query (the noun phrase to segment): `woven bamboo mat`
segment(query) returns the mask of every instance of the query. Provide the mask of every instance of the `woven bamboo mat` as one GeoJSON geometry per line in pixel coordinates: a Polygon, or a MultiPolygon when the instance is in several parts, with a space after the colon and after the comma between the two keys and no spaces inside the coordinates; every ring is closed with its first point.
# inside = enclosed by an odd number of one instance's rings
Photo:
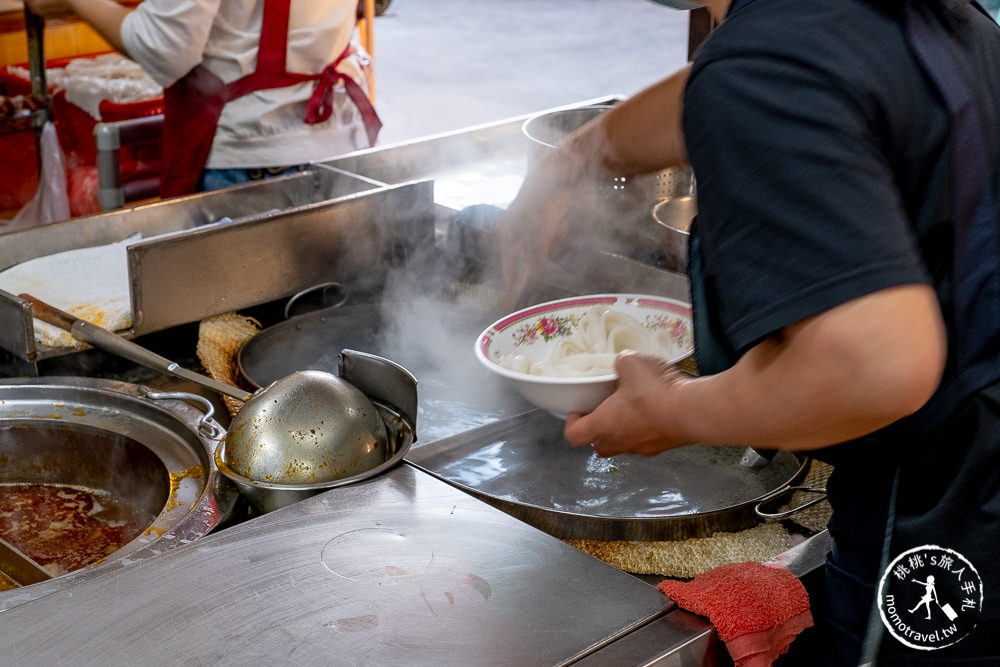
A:
{"type": "MultiPolygon", "coordinates": [[[[198,358],[211,377],[234,386],[240,386],[237,358],[243,344],[262,329],[258,320],[230,312],[207,318],[199,323],[199,335],[196,350],[198,358]]],[[[225,395],[223,399],[231,415],[235,415],[243,402],[225,395]]]]}
{"type": "MultiPolygon", "coordinates": [[[[571,545],[594,556],[619,569],[635,574],[649,574],[680,578],[690,578],[721,565],[747,561],[766,562],[791,547],[789,530],[781,522],[766,522],[738,532],[719,532],[709,537],[670,541],[623,541],[565,540],[571,545]]],[[[789,520],[812,532],[824,530],[831,512],[826,500],[791,516],[789,520]]],[[[801,485],[822,488],[832,469],[829,465],[814,460],[801,485]]],[[[784,511],[816,496],[795,492],[790,500],[779,511],[784,511]]]]}

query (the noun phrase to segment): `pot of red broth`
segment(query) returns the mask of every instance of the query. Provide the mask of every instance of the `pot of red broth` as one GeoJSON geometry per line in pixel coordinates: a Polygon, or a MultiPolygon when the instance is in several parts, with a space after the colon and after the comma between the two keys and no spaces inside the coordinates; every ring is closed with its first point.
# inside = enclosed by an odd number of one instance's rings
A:
{"type": "MultiPolygon", "coordinates": [[[[137,560],[201,537],[228,517],[238,493],[216,471],[210,455],[223,431],[211,418],[211,403],[193,394],[153,392],[139,385],[88,378],[46,378],[0,382],[0,537],[43,568],[54,578],[37,586],[57,585],[137,560]]],[[[0,576],[0,610],[9,606],[4,590],[19,587],[16,578],[0,576]]]]}

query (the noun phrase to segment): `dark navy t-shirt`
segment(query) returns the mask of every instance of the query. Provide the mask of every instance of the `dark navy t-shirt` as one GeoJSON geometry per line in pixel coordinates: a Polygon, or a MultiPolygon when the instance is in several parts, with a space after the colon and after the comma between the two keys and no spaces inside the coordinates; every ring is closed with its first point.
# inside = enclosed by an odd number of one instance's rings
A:
{"type": "MultiPolygon", "coordinates": [[[[724,21],[697,56],[685,96],[684,125],[689,156],[698,178],[700,231],[704,263],[715,290],[712,298],[726,339],[739,354],[777,330],[862,295],[896,285],[932,281],[913,231],[928,232],[936,224],[947,225],[947,212],[941,197],[926,197],[945,188],[947,116],[906,47],[898,21],[876,6],[855,0],[757,0],[724,21]]],[[[947,257],[948,248],[936,248],[947,257]]]]}
{"type": "MultiPolygon", "coordinates": [[[[755,0],[728,16],[697,54],[685,95],[684,130],[689,156],[697,178],[699,214],[693,234],[698,237],[705,293],[713,334],[731,363],[766,336],[853,299],[890,287],[916,283],[934,285],[949,332],[949,359],[945,379],[955,374],[951,276],[953,227],[948,202],[950,172],[947,109],[911,52],[902,30],[900,2],[869,0],[755,0]]],[[[891,482],[900,453],[921,459],[916,467],[929,476],[936,462],[964,457],[972,443],[934,442],[914,451],[878,435],[819,453],[837,464],[829,490],[835,512],[829,527],[864,589],[877,571],[891,482]]],[[[976,100],[986,121],[989,155],[997,156],[997,131],[1000,126],[1000,32],[988,18],[973,11],[966,19],[950,18],[942,22],[968,78],[979,83],[976,100]]],[[[870,604],[870,590],[859,591],[855,602],[860,608],[870,604]]],[[[706,345],[706,326],[696,331],[696,347],[706,345]]],[[[973,518],[952,530],[976,529],[973,518]]],[[[998,184],[994,158],[992,182],[998,184]]]]}

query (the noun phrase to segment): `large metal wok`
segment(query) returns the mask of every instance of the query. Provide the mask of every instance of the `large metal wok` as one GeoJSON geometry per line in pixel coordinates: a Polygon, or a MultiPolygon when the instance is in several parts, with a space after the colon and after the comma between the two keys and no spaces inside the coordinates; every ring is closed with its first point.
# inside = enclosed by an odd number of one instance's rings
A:
{"type": "Polygon", "coordinates": [[[540,409],[411,451],[406,461],[551,534],[566,539],[630,540],[654,541],[706,537],[721,531],[731,532],[749,528],[762,520],[756,506],[793,488],[807,473],[809,457],[785,451],[779,452],[766,465],[753,467],[742,464],[743,448],[697,445],[669,451],[652,458],[627,455],[610,458],[599,458],[589,447],[571,448],[562,437],[563,422],[540,409]]]}

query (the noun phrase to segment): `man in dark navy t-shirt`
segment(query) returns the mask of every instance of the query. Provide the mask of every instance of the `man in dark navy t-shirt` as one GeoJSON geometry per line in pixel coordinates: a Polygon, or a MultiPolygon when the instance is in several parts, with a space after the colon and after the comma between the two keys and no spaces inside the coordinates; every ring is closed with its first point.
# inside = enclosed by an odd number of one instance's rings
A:
{"type": "Polygon", "coordinates": [[[881,664],[1000,664],[1000,570],[992,566],[1000,548],[1000,216],[996,200],[1000,185],[1000,29],[979,7],[960,0],[714,0],[707,3],[721,23],[687,68],[622,103],[567,139],[561,149],[543,157],[500,222],[506,275],[515,276],[549,250],[569,222],[566,193],[587,179],[649,172],[690,161],[697,179],[699,216],[692,230],[689,262],[700,378],[692,379],[648,356],[626,353],[617,358],[618,391],[590,414],[569,416],[566,441],[609,456],[624,452],[648,455],[696,442],[804,450],[835,465],[828,489],[834,512],[829,528],[835,544],[827,567],[832,664],[854,664],[878,654],[881,664]],[[927,591],[933,582],[933,601],[911,613],[927,591]]]}

